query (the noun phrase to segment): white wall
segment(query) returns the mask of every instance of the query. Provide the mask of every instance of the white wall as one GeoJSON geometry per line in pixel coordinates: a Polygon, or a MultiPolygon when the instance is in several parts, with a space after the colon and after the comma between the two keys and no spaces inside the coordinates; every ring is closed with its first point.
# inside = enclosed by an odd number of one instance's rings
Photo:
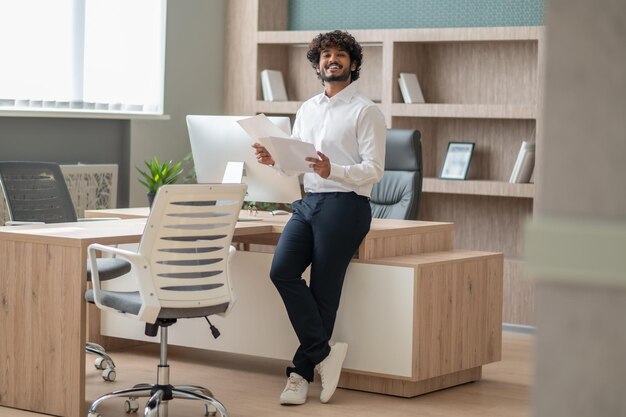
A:
{"type": "Polygon", "coordinates": [[[130,188],[129,207],[147,206],[146,190],[138,181],[138,175],[135,166],[142,166],[144,160],[150,159],[155,155],[161,160],[180,160],[190,152],[185,116],[189,114],[223,114],[223,100],[225,21],[226,0],[169,0],[167,12],[167,30],[164,110],[172,119],[165,121],[131,121],[130,170],[130,188]]]}

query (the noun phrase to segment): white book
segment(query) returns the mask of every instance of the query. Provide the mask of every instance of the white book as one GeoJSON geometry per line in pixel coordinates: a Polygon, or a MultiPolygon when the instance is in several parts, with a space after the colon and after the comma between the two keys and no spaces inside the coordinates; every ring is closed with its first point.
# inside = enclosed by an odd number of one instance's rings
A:
{"type": "Polygon", "coordinates": [[[509,183],[529,183],[533,171],[535,158],[535,144],[527,141],[523,141],[510,178],[509,183]]]}
{"type": "Polygon", "coordinates": [[[416,74],[412,73],[400,73],[399,76],[398,81],[403,98],[404,102],[408,104],[424,103],[425,102],[422,91],[417,78],[416,74]]]}
{"type": "Polygon", "coordinates": [[[282,71],[265,69],[261,71],[261,82],[264,99],[266,101],[287,101],[287,97],[282,71]]]}

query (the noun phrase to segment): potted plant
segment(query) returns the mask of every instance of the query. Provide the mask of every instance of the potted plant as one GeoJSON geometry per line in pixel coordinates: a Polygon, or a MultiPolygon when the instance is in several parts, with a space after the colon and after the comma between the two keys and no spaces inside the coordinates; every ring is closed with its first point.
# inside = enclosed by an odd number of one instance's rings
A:
{"type": "Polygon", "coordinates": [[[137,171],[141,174],[140,183],[146,187],[149,205],[151,207],[158,188],[166,184],[172,184],[176,182],[182,174],[183,170],[181,166],[181,161],[174,164],[171,160],[166,162],[160,163],[157,157],[155,155],[152,160],[143,162],[148,170],[142,170],[136,167],[137,171]]]}

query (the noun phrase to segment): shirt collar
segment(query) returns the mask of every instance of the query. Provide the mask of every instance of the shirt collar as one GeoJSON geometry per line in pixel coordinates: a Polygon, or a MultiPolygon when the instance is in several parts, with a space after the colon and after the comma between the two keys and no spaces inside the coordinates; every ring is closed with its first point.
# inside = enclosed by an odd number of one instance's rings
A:
{"type": "Polygon", "coordinates": [[[324,101],[336,100],[340,100],[346,103],[349,103],[354,95],[358,92],[358,86],[356,81],[353,81],[346,87],[338,93],[330,98],[326,96],[324,92],[321,93],[318,98],[318,103],[322,103],[324,101]]]}

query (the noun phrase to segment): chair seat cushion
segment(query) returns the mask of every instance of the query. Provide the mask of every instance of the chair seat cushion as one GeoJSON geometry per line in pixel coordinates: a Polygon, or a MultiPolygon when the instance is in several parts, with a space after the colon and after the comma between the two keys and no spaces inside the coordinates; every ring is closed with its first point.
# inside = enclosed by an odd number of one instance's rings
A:
{"type": "MultiPolygon", "coordinates": [[[[127,273],[131,270],[131,266],[129,262],[119,258],[97,258],[97,264],[99,275],[100,280],[103,281],[110,280],[121,276],[127,273]]],[[[91,269],[89,261],[87,264],[87,280],[91,282],[91,269]]]]}
{"type": "MultiPolygon", "coordinates": [[[[128,292],[106,291],[101,291],[102,300],[102,304],[115,309],[121,312],[136,315],[138,314],[142,304],[139,292],[128,292]]],[[[189,318],[203,317],[211,315],[225,312],[228,306],[228,302],[218,305],[206,307],[182,308],[162,308],[158,316],[159,319],[166,319],[189,318]]],[[[94,295],[93,290],[89,289],[85,294],[85,298],[89,303],[94,303],[94,295]]]]}

